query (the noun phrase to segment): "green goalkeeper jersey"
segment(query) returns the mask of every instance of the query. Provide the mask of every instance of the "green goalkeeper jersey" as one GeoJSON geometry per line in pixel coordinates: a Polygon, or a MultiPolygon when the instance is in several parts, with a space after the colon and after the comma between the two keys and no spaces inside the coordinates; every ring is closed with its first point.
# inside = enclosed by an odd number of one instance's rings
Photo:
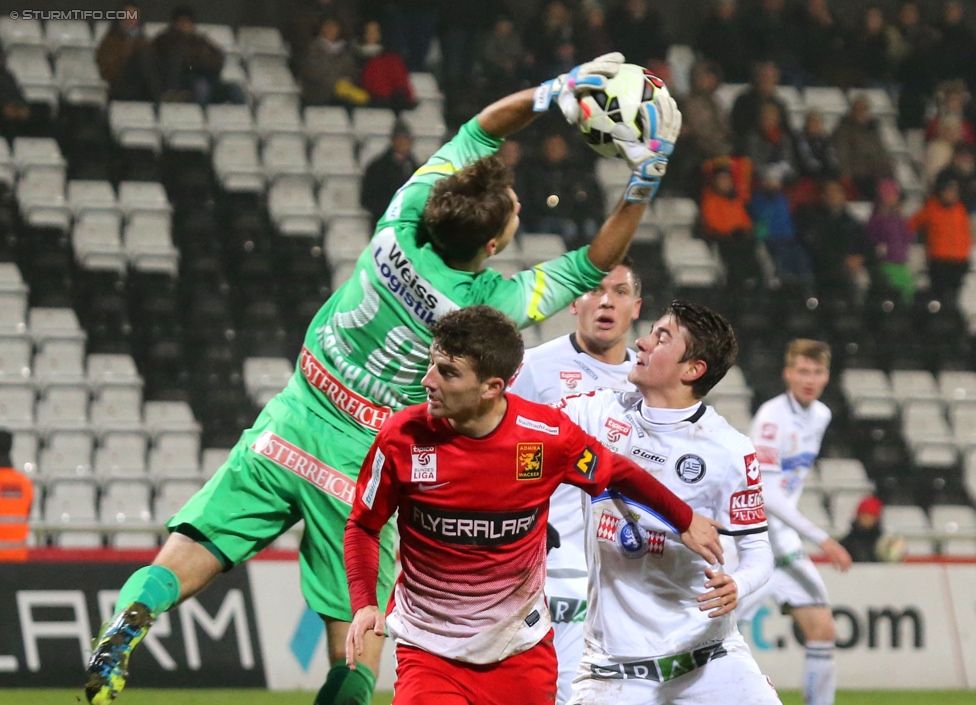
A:
{"type": "Polygon", "coordinates": [[[505,279],[491,268],[475,273],[451,269],[433,249],[422,219],[425,203],[435,182],[482,157],[495,153],[503,141],[490,136],[472,119],[398,190],[378,224],[372,240],[358,260],[351,276],[322,306],[308,328],[295,373],[285,393],[297,394],[311,410],[368,444],[385,420],[395,411],[427,398],[421,382],[427,367],[432,337],[428,326],[448,312],[472,304],[486,304],[501,310],[522,328],[555,314],[578,296],[596,287],[604,275],[587,257],[587,247],[571,252],[505,279]]]}

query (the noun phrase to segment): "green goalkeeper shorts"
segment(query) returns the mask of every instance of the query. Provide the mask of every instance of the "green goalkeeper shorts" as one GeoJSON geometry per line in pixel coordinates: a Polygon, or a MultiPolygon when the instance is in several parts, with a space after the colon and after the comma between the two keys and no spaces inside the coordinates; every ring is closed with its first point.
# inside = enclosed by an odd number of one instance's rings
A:
{"type": "MultiPolygon", "coordinates": [[[[224,465],[167,524],[168,529],[210,542],[232,566],[244,562],[272,543],[299,520],[306,522],[300,549],[301,584],[304,597],[312,609],[322,615],[344,621],[351,621],[350,601],[343,559],[343,535],[355,494],[356,478],[369,446],[358,440],[360,434],[347,433],[326,421],[286,392],[274,397],[266,406],[251,429],[244,432],[224,465]]],[[[378,604],[384,610],[393,585],[395,559],[393,526],[388,523],[381,533],[378,604]]]]}

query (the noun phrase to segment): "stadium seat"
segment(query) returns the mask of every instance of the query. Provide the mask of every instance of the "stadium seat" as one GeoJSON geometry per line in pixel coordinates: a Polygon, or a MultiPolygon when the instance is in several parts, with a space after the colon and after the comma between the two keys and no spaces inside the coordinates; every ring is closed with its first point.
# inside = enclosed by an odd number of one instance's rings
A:
{"type": "Polygon", "coordinates": [[[709,393],[706,400],[709,404],[721,398],[728,398],[743,399],[751,405],[753,395],[753,391],[749,386],[741,367],[737,365],[733,365],[726,374],[712,389],[709,393]]]}
{"type": "Polygon", "coordinates": [[[26,331],[26,320],[28,288],[19,268],[15,262],[0,262],[0,336],[14,336],[23,335],[26,331]]]}
{"type": "Polygon", "coordinates": [[[205,23],[197,23],[196,30],[203,35],[219,48],[224,53],[225,57],[234,57],[239,56],[240,52],[235,36],[234,31],[230,25],[205,23]]]}
{"type": "MultiPolygon", "coordinates": [[[[361,142],[356,159],[360,168],[365,170],[368,165],[387,150],[391,144],[389,137],[377,136],[372,136],[361,142]]],[[[324,161],[328,167],[328,150],[323,150],[324,154],[324,161]]]]}
{"type": "Polygon", "coordinates": [[[730,114],[735,101],[740,95],[749,89],[749,84],[741,83],[724,83],[715,90],[714,96],[726,115],[730,114]]]}
{"type": "MultiPolygon", "coordinates": [[[[314,176],[320,181],[326,180],[332,175],[349,175],[358,177],[361,173],[360,164],[366,165],[362,162],[358,162],[354,153],[354,143],[351,137],[340,135],[324,135],[316,139],[312,150],[311,169],[314,176]]],[[[384,139],[384,151],[389,144],[389,138],[372,138],[366,143],[371,145],[373,139],[384,139]]]]}
{"type": "Polygon", "coordinates": [[[57,431],[88,430],[89,426],[88,413],[89,396],[87,388],[77,387],[49,387],[39,400],[36,407],[37,422],[37,428],[43,435],[48,435],[57,431]]]}
{"type": "Polygon", "coordinates": [[[0,137],[0,183],[4,184],[9,188],[13,188],[16,181],[16,168],[10,150],[9,144],[5,138],[0,137]]]}
{"type": "Polygon", "coordinates": [[[862,461],[855,459],[829,458],[822,458],[817,463],[824,492],[831,494],[842,493],[869,494],[874,491],[874,484],[868,477],[862,461]]]}
{"type": "Polygon", "coordinates": [[[172,208],[163,185],[155,182],[133,181],[121,181],[118,188],[118,197],[120,206],[126,217],[130,218],[133,214],[142,212],[157,213],[172,213],[172,208]]]}
{"type": "Polygon", "coordinates": [[[952,430],[953,439],[957,448],[962,452],[976,447],[976,404],[968,403],[951,406],[949,414],[952,430]]]}
{"type": "Polygon", "coordinates": [[[90,28],[87,22],[83,20],[72,20],[50,19],[46,21],[44,36],[48,50],[55,55],[65,48],[73,48],[90,50],[95,47],[90,28]]]}
{"type": "Polygon", "coordinates": [[[158,125],[163,138],[164,144],[168,149],[206,152],[210,151],[210,132],[205,121],[203,110],[199,105],[192,103],[160,103],[158,117],[158,125]]]}
{"type": "Polygon", "coordinates": [[[414,141],[412,150],[418,161],[422,164],[429,160],[441,147],[444,143],[443,137],[417,137],[414,141]]]}
{"type": "MultiPolygon", "coordinates": [[[[653,221],[665,234],[688,235],[698,218],[698,205],[693,199],[672,197],[657,199],[653,205],[653,221]]],[[[620,189],[620,183],[615,187],[620,189]]]]}
{"type": "Polygon", "coordinates": [[[274,27],[240,27],[237,31],[237,46],[241,54],[246,57],[262,56],[288,58],[289,54],[288,47],[284,42],[278,29],[274,27]]]}
{"type": "Polygon", "coordinates": [[[264,190],[264,172],[258,161],[257,140],[256,136],[241,134],[227,134],[220,138],[215,146],[213,153],[214,170],[224,190],[232,192],[260,192],[264,190]]]}
{"type": "MultiPolygon", "coordinates": [[[[833,534],[837,536],[842,536],[847,534],[855,517],[857,508],[864,497],[864,494],[848,493],[839,493],[831,494],[825,480],[824,488],[830,499],[830,504],[833,534]]],[[[819,462],[822,466],[823,459],[819,462]]]]}
{"type": "Polygon", "coordinates": [[[306,137],[311,140],[323,135],[352,135],[352,125],[348,113],[343,107],[329,106],[309,106],[304,109],[304,126],[306,137]]]}
{"type": "Polygon", "coordinates": [[[264,140],[273,135],[304,135],[304,127],[298,106],[292,100],[276,95],[272,95],[263,99],[257,107],[256,116],[256,130],[264,140]]]}
{"type": "Polygon", "coordinates": [[[867,100],[872,114],[877,117],[894,117],[897,113],[897,109],[886,90],[881,88],[853,88],[848,90],[848,98],[852,101],[858,98],[863,98],[867,100]]]}
{"type": "Polygon", "coordinates": [[[34,357],[33,362],[34,382],[39,389],[44,390],[55,385],[80,387],[87,386],[84,371],[84,348],[79,341],[63,340],[50,340],[45,343],[34,357]]]}
{"type": "Polygon", "coordinates": [[[559,257],[565,252],[565,242],[558,235],[533,233],[523,233],[520,237],[520,244],[523,260],[526,265],[531,266],[559,257]]]}
{"type": "Polygon", "coordinates": [[[142,420],[142,391],[140,387],[130,386],[106,386],[100,390],[97,397],[91,404],[91,426],[94,432],[101,437],[115,431],[124,431],[134,433],[145,433],[145,427],[142,420]]]}
{"type": "Polygon", "coordinates": [[[162,523],[167,521],[181,509],[186,503],[200,488],[203,484],[198,480],[180,479],[162,480],[154,499],[153,513],[157,523],[162,523]]]}
{"type": "Polygon", "coordinates": [[[159,131],[154,105],[148,102],[112,101],[109,106],[109,124],[115,140],[124,148],[150,149],[158,151],[161,145],[161,135],[159,131]]]}
{"type": "Polygon", "coordinates": [[[214,475],[217,471],[227,460],[231,452],[230,448],[207,448],[203,450],[201,457],[201,468],[204,479],[208,479],[214,475]]]}
{"type": "Polygon", "coordinates": [[[206,114],[209,131],[214,140],[226,134],[243,134],[252,135],[256,133],[254,122],[250,109],[245,105],[221,104],[207,105],[206,114]]]}
{"type": "Polygon", "coordinates": [[[752,416],[751,399],[740,396],[720,396],[714,399],[709,399],[708,403],[734,428],[742,433],[747,434],[750,429],[752,416]]]}
{"type": "Polygon", "coordinates": [[[930,372],[923,370],[893,370],[890,375],[890,380],[893,393],[897,401],[903,405],[908,402],[917,401],[941,401],[941,396],[935,378],[930,372]]]}
{"type": "Polygon", "coordinates": [[[171,239],[167,216],[161,212],[137,212],[129,221],[125,229],[124,238],[126,256],[134,268],[146,271],[165,272],[174,277],[178,275],[179,253],[171,239]]]}
{"type": "Polygon", "coordinates": [[[138,372],[134,359],[128,354],[89,354],[87,358],[87,378],[89,387],[94,394],[106,387],[121,387],[142,389],[143,381],[138,372]]]}
{"type": "Polygon", "coordinates": [[[36,434],[31,430],[13,432],[13,439],[11,453],[11,458],[14,468],[23,472],[35,480],[38,469],[39,440],[36,434]]]}
{"type": "Polygon", "coordinates": [[[114,189],[110,181],[80,180],[69,180],[67,184],[67,202],[75,219],[89,213],[102,213],[117,214],[119,210],[114,189]]]}
{"type": "Polygon", "coordinates": [[[9,52],[16,47],[42,47],[45,43],[40,21],[36,19],[12,18],[5,16],[0,19],[0,39],[4,52],[9,52]]]}
{"type": "Polygon", "coordinates": [[[392,110],[383,108],[355,108],[353,112],[353,132],[360,139],[364,139],[370,136],[379,136],[390,137],[395,120],[395,116],[392,110]]]}
{"type": "Polygon", "coordinates": [[[20,179],[17,185],[17,202],[24,221],[31,227],[55,229],[64,232],[69,230],[71,219],[71,212],[66,201],[64,191],[65,185],[63,172],[45,169],[33,169],[20,179]]]}
{"type": "Polygon", "coordinates": [[[841,387],[853,417],[867,419],[891,419],[897,414],[897,404],[888,378],[883,371],[874,369],[845,369],[841,376],[841,387]]]}
{"type": "Polygon", "coordinates": [[[440,90],[436,78],[433,73],[415,72],[411,72],[409,76],[410,83],[417,101],[439,101],[443,100],[443,95],[440,90]]]}
{"type": "Polygon", "coordinates": [[[17,386],[5,385],[0,387],[0,426],[13,431],[30,431],[35,430],[35,394],[33,389],[25,386],[17,386]]]}
{"type": "Polygon", "coordinates": [[[930,515],[933,529],[936,533],[960,536],[966,536],[971,541],[976,541],[976,510],[969,506],[947,505],[936,505],[931,508],[930,515]]]}
{"type": "Polygon", "coordinates": [[[64,102],[70,105],[90,105],[104,107],[108,99],[108,83],[102,78],[92,52],[87,50],[67,49],[58,54],[55,64],[55,79],[64,102]]]}
{"type": "Polygon", "coordinates": [[[37,346],[52,340],[84,341],[86,337],[85,333],[81,328],[77,316],[73,310],[69,308],[32,307],[29,312],[28,319],[29,335],[37,346]]]}
{"type": "Polygon", "coordinates": [[[817,526],[829,532],[832,530],[832,522],[824,506],[822,495],[818,492],[805,492],[800,496],[797,508],[803,515],[817,526]]]}
{"type": "Polygon", "coordinates": [[[277,133],[271,135],[265,140],[262,152],[262,163],[266,175],[269,180],[274,180],[280,177],[287,177],[291,180],[310,176],[309,166],[304,138],[301,134],[287,134],[277,133]]]}
{"type": "Polygon", "coordinates": [[[89,482],[69,481],[61,481],[53,484],[48,491],[44,505],[45,523],[54,529],[54,544],[63,548],[96,548],[102,545],[101,535],[97,531],[85,530],[77,530],[78,526],[93,527],[98,520],[95,486],[89,482]]]}
{"type": "Polygon", "coordinates": [[[271,187],[268,194],[268,213],[280,233],[295,236],[319,237],[322,229],[322,218],[314,196],[312,184],[305,179],[290,177],[281,177],[271,187]]]}
{"type": "Polygon", "coordinates": [[[6,67],[15,78],[25,99],[29,102],[43,103],[49,105],[52,111],[56,111],[58,105],[59,91],[58,85],[54,78],[45,48],[41,46],[17,46],[6,53],[6,67]]]}
{"type": "Polygon", "coordinates": [[[852,201],[847,204],[847,212],[861,224],[866,224],[873,212],[874,208],[874,204],[869,201],[852,201]]]}
{"type": "Polygon", "coordinates": [[[329,176],[319,190],[319,207],[324,219],[330,219],[338,217],[367,217],[368,213],[360,206],[360,194],[361,184],[358,176],[335,174],[329,176]]]}
{"type": "Polygon", "coordinates": [[[292,73],[284,62],[276,58],[260,56],[249,59],[247,64],[249,79],[247,86],[250,93],[254,99],[259,101],[268,96],[290,96],[296,100],[301,91],[292,73]]]}
{"type": "Polygon", "coordinates": [[[938,376],[939,387],[943,401],[950,406],[955,402],[976,402],[976,372],[970,371],[941,371],[938,376]]]}
{"type": "Polygon", "coordinates": [[[32,346],[29,340],[24,336],[19,337],[0,337],[0,386],[9,386],[13,385],[22,386],[31,385],[32,346]]]}
{"type": "Polygon", "coordinates": [[[951,431],[945,417],[941,403],[929,401],[910,401],[904,405],[902,411],[902,433],[915,455],[917,464],[919,454],[928,446],[950,447],[954,450],[951,431]]]}
{"type": "Polygon", "coordinates": [[[187,402],[177,401],[149,401],[144,404],[144,414],[146,427],[151,436],[155,439],[161,434],[169,432],[192,432],[199,433],[200,427],[193,414],[191,407],[187,402]]]}
{"type": "Polygon", "coordinates": [[[841,89],[835,87],[809,86],[803,90],[803,99],[806,110],[815,110],[824,115],[840,116],[846,114],[850,108],[847,98],[841,89]]]}
{"type": "Polygon", "coordinates": [[[441,138],[446,134],[447,130],[442,111],[439,104],[434,102],[422,102],[414,109],[401,113],[400,118],[408,125],[415,136],[441,138]]]}
{"type": "Polygon", "coordinates": [[[243,369],[245,388],[256,405],[263,407],[270,398],[282,390],[294,373],[294,362],[286,358],[267,358],[251,357],[244,360],[243,369]]]}
{"type": "Polygon", "coordinates": [[[91,436],[87,432],[68,431],[52,433],[38,457],[38,478],[46,483],[60,479],[79,479],[90,478],[92,474],[92,451],[93,445],[91,436]]]}
{"type": "MultiPolygon", "coordinates": [[[[144,482],[127,480],[117,480],[107,484],[101,497],[100,506],[101,526],[106,529],[117,529],[123,527],[154,527],[150,503],[150,486],[144,482]]],[[[156,531],[107,531],[108,543],[115,548],[154,548],[157,544],[156,531]]]]}
{"type": "Polygon", "coordinates": [[[181,433],[177,434],[167,433],[158,438],[150,451],[149,458],[149,471],[151,476],[158,481],[165,478],[188,478],[195,479],[200,477],[199,436],[194,433],[181,433]]]}
{"type": "Polygon", "coordinates": [[[146,479],[146,457],[147,441],[144,434],[125,431],[110,431],[103,436],[95,453],[94,464],[94,473],[97,478],[103,481],[119,477],[146,479]]]}

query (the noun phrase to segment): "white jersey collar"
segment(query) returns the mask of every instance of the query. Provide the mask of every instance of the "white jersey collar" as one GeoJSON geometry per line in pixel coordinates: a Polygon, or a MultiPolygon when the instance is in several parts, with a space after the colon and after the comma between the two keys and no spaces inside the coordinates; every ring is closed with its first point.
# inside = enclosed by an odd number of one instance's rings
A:
{"type": "Polygon", "coordinates": [[[649,424],[657,426],[675,426],[682,423],[695,423],[704,413],[707,407],[703,402],[699,402],[687,408],[681,409],[672,409],[647,407],[642,400],[637,403],[641,420],[649,424]]]}

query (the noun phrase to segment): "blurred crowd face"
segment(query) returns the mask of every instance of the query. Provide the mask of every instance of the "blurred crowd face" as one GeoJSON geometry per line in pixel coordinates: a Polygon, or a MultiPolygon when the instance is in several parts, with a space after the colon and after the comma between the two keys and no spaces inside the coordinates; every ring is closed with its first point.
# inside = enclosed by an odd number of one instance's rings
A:
{"type": "Polygon", "coordinates": [[[365,44],[382,44],[382,32],[379,22],[371,21],[366,23],[364,30],[364,34],[363,38],[365,44]]]}
{"type": "Polygon", "coordinates": [[[944,5],[944,20],[946,24],[952,26],[961,23],[963,18],[963,8],[961,3],[954,0],[951,0],[944,5]]]}
{"type": "Polygon", "coordinates": [[[885,24],[884,14],[880,8],[876,7],[869,7],[865,12],[864,20],[865,28],[868,34],[875,35],[879,34],[883,31],[885,24]]]}
{"type": "Polygon", "coordinates": [[[847,204],[847,200],[843,185],[837,181],[828,181],[824,186],[824,202],[831,211],[835,212],[839,212],[843,210],[847,204]]]}
{"type": "Polygon", "coordinates": [[[780,122],[780,113],[777,105],[770,103],[764,103],[761,108],[759,118],[760,128],[764,131],[770,131],[775,130],[781,127],[780,122]]]}
{"type": "Polygon", "coordinates": [[[544,154],[547,162],[554,163],[559,163],[565,160],[568,155],[568,146],[564,138],[559,134],[547,136],[544,145],[544,154]]]}
{"type": "Polygon", "coordinates": [[[183,34],[193,34],[195,31],[195,23],[192,17],[184,15],[175,19],[173,23],[173,28],[183,34]]]}
{"type": "Polygon", "coordinates": [[[337,21],[330,18],[323,22],[320,32],[320,36],[330,42],[335,42],[339,40],[341,36],[341,27],[337,21]]]}
{"type": "Polygon", "coordinates": [[[906,29],[911,29],[918,26],[920,19],[918,7],[914,2],[906,2],[901,7],[899,11],[899,24],[906,29]]]}
{"type": "Polygon", "coordinates": [[[726,170],[722,170],[716,172],[713,178],[713,189],[718,193],[724,196],[731,197],[734,193],[734,181],[730,172],[726,170]]]}
{"type": "Polygon", "coordinates": [[[959,188],[958,182],[954,181],[950,181],[939,191],[938,196],[941,202],[947,207],[952,206],[958,203],[960,199],[959,188]]]}
{"type": "Polygon", "coordinates": [[[855,122],[862,125],[866,124],[871,121],[872,117],[869,106],[866,100],[861,98],[855,100],[851,108],[851,113],[855,122]]]}
{"type": "Polygon", "coordinates": [[[805,121],[804,131],[809,136],[817,137],[821,136],[824,132],[823,120],[821,114],[814,112],[812,112],[807,114],[805,121]]]}
{"type": "Polygon", "coordinates": [[[763,95],[773,95],[780,78],[778,69],[774,63],[770,62],[765,62],[757,69],[756,86],[759,92],[763,95]]]}

